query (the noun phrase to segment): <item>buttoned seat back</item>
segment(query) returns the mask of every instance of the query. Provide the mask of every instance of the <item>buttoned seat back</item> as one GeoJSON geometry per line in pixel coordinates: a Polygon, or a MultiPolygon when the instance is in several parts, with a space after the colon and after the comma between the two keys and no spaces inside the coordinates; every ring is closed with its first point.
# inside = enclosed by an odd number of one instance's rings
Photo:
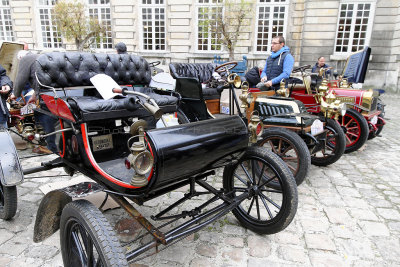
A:
{"type": "Polygon", "coordinates": [[[128,54],[106,54],[82,52],[51,52],[39,56],[34,64],[37,76],[40,82],[44,85],[59,88],[81,86],[91,86],[90,78],[98,74],[105,74],[111,77],[120,85],[149,85],[151,78],[151,72],[148,62],[140,56],[128,54]]]}

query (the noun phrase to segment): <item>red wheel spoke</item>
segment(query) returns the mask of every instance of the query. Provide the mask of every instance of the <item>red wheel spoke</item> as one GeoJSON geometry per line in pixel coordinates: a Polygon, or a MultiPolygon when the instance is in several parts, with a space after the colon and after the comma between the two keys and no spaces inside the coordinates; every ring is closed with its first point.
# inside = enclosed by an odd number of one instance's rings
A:
{"type": "Polygon", "coordinates": [[[345,126],[347,128],[349,124],[353,121],[352,117],[347,123],[345,126]]]}

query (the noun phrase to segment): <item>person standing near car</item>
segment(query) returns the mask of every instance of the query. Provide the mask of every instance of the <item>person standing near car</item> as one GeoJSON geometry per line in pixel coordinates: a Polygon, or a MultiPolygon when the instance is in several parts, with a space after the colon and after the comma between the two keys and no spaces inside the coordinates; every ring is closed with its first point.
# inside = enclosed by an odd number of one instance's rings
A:
{"type": "Polygon", "coordinates": [[[6,74],[6,70],[0,64],[0,83],[1,87],[0,92],[0,127],[8,128],[7,127],[7,122],[10,115],[6,103],[6,101],[11,93],[13,83],[10,79],[6,74]]]}
{"type": "Polygon", "coordinates": [[[271,55],[267,58],[265,66],[261,74],[261,82],[256,86],[262,90],[275,90],[279,89],[279,86],[282,79],[287,79],[290,75],[293,68],[294,62],[294,57],[290,54],[290,50],[288,46],[285,46],[285,39],[281,36],[277,36],[272,38],[271,47],[271,55]]]}
{"type": "Polygon", "coordinates": [[[115,47],[115,48],[117,52],[117,54],[127,54],[127,48],[125,44],[126,43],[120,42],[116,44],[115,47]]]}

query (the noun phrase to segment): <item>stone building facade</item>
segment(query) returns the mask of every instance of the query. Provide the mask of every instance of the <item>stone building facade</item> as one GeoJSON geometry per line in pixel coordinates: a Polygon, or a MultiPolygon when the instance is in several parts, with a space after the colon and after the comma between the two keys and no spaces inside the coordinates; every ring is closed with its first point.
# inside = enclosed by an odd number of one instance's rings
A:
{"type": "MultiPolygon", "coordinates": [[[[364,85],[383,88],[400,93],[400,0],[253,0],[252,8],[246,17],[246,26],[242,27],[235,51],[235,59],[241,60],[243,55],[247,56],[249,67],[256,65],[263,66],[270,51],[270,43],[273,35],[282,33],[295,58],[295,65],[314,64],[319,56],[324,56],[328,64],[336,68],[340,72],[343,68],[346,58],[350,53],[367,45],[371,47],[372,51],[367,78],[364,85]]],[[[93,50],[112,53],[115,44],[121,41],[127,45],[128,52],[140,54],[150,60],[159,60],[164,64],[171,62],[210,62],[215,54],[225,58],[229,57],[227,51],[219,42],[219,36],[211,33],[201,27],[203,21],[214,16],[223,16],[222,0],[81,0],[85,2],[88,15],[104,21],[108,26],[107,36],[99,43],[93,46],[93,50]]],[[[74,45],[63,39],[51,23],[51,10],[56,0],[1,0],[0,5],[0,39],[26,42],[33,50],[75,49],[74,45]]]]}

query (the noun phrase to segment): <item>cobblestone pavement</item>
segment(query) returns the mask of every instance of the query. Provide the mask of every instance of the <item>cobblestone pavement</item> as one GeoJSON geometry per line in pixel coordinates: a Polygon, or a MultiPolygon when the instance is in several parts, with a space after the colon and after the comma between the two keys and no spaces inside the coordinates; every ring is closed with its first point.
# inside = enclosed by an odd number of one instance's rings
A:
{"type": "MultiPolygon", "coordinates": [[[[385,95],[387,124],[382,132],[382,136],[369,141],[361,150],[344,156],[336,163],[328,167],[319,167],[313,166],[306,181],[299,188],[299,207],[294,220],[286,230],[277,234],[268,236],[260,236],[239,226],[237,220],[230,214],[199,232],[190,236],[152,256],[141,260],[132,266],[298,266],[400,266],[400,113],[400,95],[385,95]]],[[[43,194],[38,187],[51,182],[70,180],[64,176],[61,168],[28,176],[42,176],[42,178],[26,179],[24,183],[18,187],[18,212],[12,221],[0,221],[0,266],[62,266],[59,241],[59,232],[41,243],[33,243],[32,239],[34,223],[37,209],[43,194]]],[[[148,216],[152,210],[160,210],[164,203],[171,203],[183,195],[185,188],[148,202],[138,209],[148,216]]],[[[119,208],[106,212],[110,220],[116,221],[127,216],[119,208]]],[[[38,159],[24,159],[23,166],[32,166],[38,163],[38,159]]],[[[216,176],[215,181],[222,180],[216,176]]]]}

